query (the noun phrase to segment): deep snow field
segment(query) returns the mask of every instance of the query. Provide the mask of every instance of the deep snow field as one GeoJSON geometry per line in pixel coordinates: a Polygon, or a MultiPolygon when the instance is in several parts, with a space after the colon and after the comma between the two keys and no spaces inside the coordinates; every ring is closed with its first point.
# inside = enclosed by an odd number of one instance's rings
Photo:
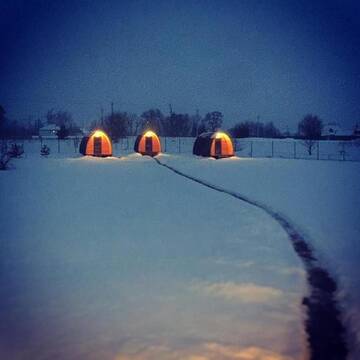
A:
{"type": "Polygon", "coordinates": [[[321,263],[336,279],[340,288],[339,300],[343,308],[346,323],[350,331],[351,359],[360,359],[360,173],[360,163],[356,162],[295,160],[285,159],[247,159],[235,157],[218,161],[211,159],[188,156],[162,155],[161,161],[176,168],[185,173],[231,190],[267,206],[287,217],[305,237],[314,250],[321,263]]]}
{"type": "MultiPolygon", "coordinates": [[[[15,169],[0,173],[1,204],[0,359],[180,359],[203,360],[208,359],[291,360],[306,358],[306,341],[303,329],[304,315],[301,303],[307,290],[303,268],[282,228],[263,211],[183,178],[158,165],[150,158],[134,154],[102,159],[83,157],[73,154],[43,158],[34,152],[14,161],[15,169]]],[[[352,341],[352,359],[357,359],[360,331],[359,306],[360,302],[359,247],[360,164],[351,162],[232,158],[219,160],[166,154],[158,156],[160,160],[184,172],[240,193],[265,204],[287,216],[306,237],[325,266],[338,281],[341,289],[339,296],[349,327],[355,331],[352,341]]]]}

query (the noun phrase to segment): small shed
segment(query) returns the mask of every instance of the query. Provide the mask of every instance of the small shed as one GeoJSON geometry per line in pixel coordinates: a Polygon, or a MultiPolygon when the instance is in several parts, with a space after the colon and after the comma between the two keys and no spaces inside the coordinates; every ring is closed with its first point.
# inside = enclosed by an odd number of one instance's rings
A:
{"type": "Polygon", "coordinates": [[[136,139],[134,146],[134,151],[142,154],[143,155],[155,156],[161,152],[161,145],[160,140],[156,133],[152,131],[147,131],[143,134],[138,136],[136,139]]]}
{"type": "Polygon", "coordinates": [[[81,154],[86,155],[102,157],[112,156],[112,144],[110,139],[104,131],[100,130],[96,130],[89,136],[84,136],[81,141],[80,145],[79,150],[81,154]]]}
{"type": "Polygon", "coordinates": [[[234,148],[233,143],[229,135],[224,132],[220,131],[214,132],[206,132],[199,135],[196,139],[193,148],[193,154],[202,156],[207,157],[221,158],[234,156],[234,148]]]}

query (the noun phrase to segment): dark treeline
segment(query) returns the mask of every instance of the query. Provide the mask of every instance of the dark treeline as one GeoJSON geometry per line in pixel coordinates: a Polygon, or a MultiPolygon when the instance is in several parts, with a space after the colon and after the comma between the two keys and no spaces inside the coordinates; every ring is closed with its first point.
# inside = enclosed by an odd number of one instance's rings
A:
{"type": "Polygon", "coordinates": [[[19,122],[15,120],[9,120],[6,116],[6,112],[4,108],[0,104],[0,132],[1,138],[7,138],[18,139],[31,137],[34,134],[38,134],[38,130],[42,125],[42,124],[29,121],[27,122],[19,122]]]}
{"type": "Polygon", "coordinates": [[[118,140],[119,138],[131,135],[136,135],[148,129],[151,129],[161,136],[176,137],[196,136],[205,131],[214,131],[222,127],[223,117],[221,112],[217,111],[209,112],[203,118],[197,113],[193,115],[172,112],[168,115],[164,115],[159,109],[149,109],[139,116],[133,113],[121,112],[116,112],[107,115],[102,119],[91,122],[90,129],[102,128],[109,133],[113,140],[118,140]]]}
{"type": "MultiPolygon", "coordinates": [[[[133,113],[117,111],[105,115],[101,118],[91,122],[89,131],[100,127],[109,134],[114,142],[123,137],[136,135],[149,129],[153,130],[161,136],[176,137],[184,137],[189,136],[194,137],[204,132],[215,131],[223,126],[223,114],[219,111],[208,112],[203,117],[198,113],[190,115],[171,111],[167,116],[158,109],[154,108],[143,112],[140,116],[133,113]]],[[[39,135],[39,129],[46,125],[54,124],[57,129],[57,136],[61,139],[71,136],[81,136],[80,129],[68,111],[50,109],[46,114],[44,121],[31,119],[24,121],[8,120],[5,109],[0,105],[0,138],[23,139],[39,135]]],[[[274,138],[284,137],[280,130],[271,122],[266,123],[250,121],[245,121],[237,123],[227,131],[235,138],[257,137],[274,138]]],[[[307,114],[298,124],[298,133],[294,136],[306,139],[315,140],[321,138],[322,121],[315,115],[307,114]]]]}
{"type": "Polygon", "coordinates": [[[247,121],[245,122],[241,122],[236,124],[236,125],[229,129],[229,131],[233,137],[238,138],[254,137],[271,138],[279,138],[284,136],[277,127],[271,122],[264,123],[260,122],[247,121]]]}
{"type": "Polygon", "coordinates": [[[65,111],[50,109],[45,116],[47,121],[42,121],[39,119],[34,120],[30,117],[26,120],[19,121],[15,120],[11,120],[7,118],[5,109],[0,104],[0,138],[7,139],[25,139],[40,135],[39,134],[39,129],[46,125],[52,124],[58,126],[58,132],[57,134],[59,138],[65,138],[70,135],[76,135],[80,133],[80,129],[72,118],[72,116],[69,112],[65,111]]]}

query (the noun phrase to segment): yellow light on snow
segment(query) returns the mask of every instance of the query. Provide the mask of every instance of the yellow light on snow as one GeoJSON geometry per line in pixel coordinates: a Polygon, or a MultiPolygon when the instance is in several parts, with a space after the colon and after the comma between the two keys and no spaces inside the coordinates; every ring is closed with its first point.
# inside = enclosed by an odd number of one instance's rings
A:
{"type": "Polygon", "coordinates": [[[94,137],[100,137],[104,135],[104,133],[100,130],[96,130],[94,133],[94,137]]]}
{"type": "Polygon", "coordinates": [[[146,137],[151,137],[155,136],[155,133],[152,131],[148,131],[143,135],[146,137]]]}

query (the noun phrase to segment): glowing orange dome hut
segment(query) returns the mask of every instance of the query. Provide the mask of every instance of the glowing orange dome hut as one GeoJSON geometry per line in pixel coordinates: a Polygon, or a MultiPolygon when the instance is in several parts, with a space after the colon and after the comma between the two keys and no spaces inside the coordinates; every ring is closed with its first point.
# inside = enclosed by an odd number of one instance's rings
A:
{"type": "Polygon", "coordinates": [[[154,156],[161,152],[161,144],[158,136],[152,131],[147,131],[143,134],[138,136],[136,139],[134,146],[134,151],[135,151],[144,155],[154,156]]]}
{"type": "Polygon", "coordinates": [[[221,158],[234,156],[234,149],[232,141],[230,137],[226,133],[219,131],[215,132],[208,132],[200,134],[195,141],[193,148],[193,154],[208,157],[221,158]]]}
{"type": "Polygon", "coordinates": [[[80,153],[84,155],[88,155],[102,157],[112,156],[112,144],[110,139],[104,131],[100,130],[95,130],[90,136],[86,136],[82,138],[79,149],[80,153]]]}

